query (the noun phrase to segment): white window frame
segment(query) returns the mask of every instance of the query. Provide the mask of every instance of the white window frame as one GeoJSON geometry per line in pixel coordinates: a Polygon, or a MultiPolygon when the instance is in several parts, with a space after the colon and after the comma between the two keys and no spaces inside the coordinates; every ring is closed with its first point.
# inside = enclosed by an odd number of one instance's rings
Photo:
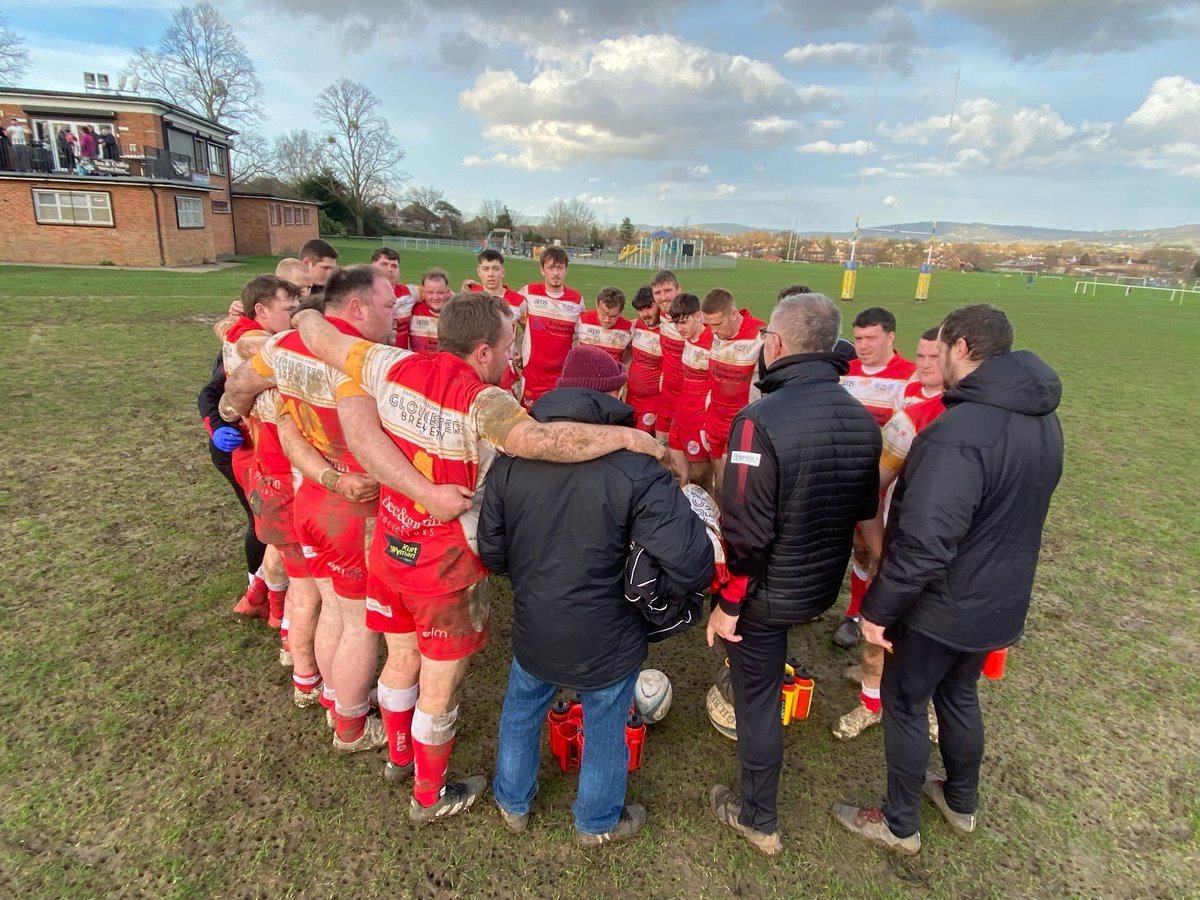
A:
{"type": "Polygon", "coordinates": [[[208,168],[209,172],[214,175],[223,176],[227,174],[225,163],[224,148],[217,144],[207,143],[208,168]]]}
{"type": "Polygon", "coordinates": [[[303,225],[307,225],[311,224],[311,208],[306,206],[302,207],[303,225]]]}
{"type": "Polygon", "coordinates": [[[202,198],[179,195],[175,195],[175,201],[177,220],[177,227],[181,230],[193,230],[205,228],[204,213],[204,206],[202,198]],[[184,210],[186,204],[190,209],[184,210]]]}
{"type": "Polygon", "coordinates": [[[283,208],[283,224],[286,226],[291,226],[295,224],[295,207],[291,205],[285,205],[283,208]]]}
{"type": "Polygon", "coordinates": [[[71,225],[97,227],[115,227],[110,192],[77,191],[34,188],[32,192],[35,219],[38,224],[71,225]]]}

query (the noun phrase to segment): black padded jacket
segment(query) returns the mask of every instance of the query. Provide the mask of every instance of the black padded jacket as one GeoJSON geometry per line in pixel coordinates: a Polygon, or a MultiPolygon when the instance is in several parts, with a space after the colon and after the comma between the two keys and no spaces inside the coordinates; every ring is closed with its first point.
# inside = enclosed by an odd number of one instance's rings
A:
{"type": "Polygon", "coordinates": [[[868,411],[839,384],[838,377],[849,369],[843,353],[794,354],[775,361],[757,384],[764,396],[744,409],[735,419],[730,434],[722,492],[723,524],[730,573],[736,576],[718,598],[723,611],[771,624],[794,624],[815,618],[835,603],[851,552],[854,524],[875,514],[879,490],[878,465],[882,444],[880,429],[868,411]]]}

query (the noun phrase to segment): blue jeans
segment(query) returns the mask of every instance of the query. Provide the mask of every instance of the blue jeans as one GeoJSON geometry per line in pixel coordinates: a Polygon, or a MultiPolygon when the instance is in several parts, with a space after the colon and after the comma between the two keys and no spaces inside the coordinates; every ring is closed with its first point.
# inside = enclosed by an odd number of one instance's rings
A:
{"type": "MultiPolygon", "coordinates": [[[[580,692],[584,722],[584,746],[577,799],[572,808],[577,830],[591,834],[604,834],[616,825],[624,805],[628,768],[628,750],[625,739],[626,722],[638,674],[636,669],[625,679],[602,690],[580,692]]],[[[501,715],[493,792],[497,803],[509,813],[527,815],[536,794],[542,727],[557,688],[527,673],[514,658],[511,666],[507,691],[501,715]]]]}

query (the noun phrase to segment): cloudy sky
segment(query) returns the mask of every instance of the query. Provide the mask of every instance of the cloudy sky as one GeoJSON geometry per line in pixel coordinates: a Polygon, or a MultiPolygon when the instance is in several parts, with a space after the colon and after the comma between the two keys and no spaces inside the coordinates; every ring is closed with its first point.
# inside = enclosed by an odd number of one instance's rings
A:
{"type": "MultiPolygon", "coordinates": [[[[1200,222],[1200,0],[765,0],[757,5],[723,0],[615,0],[567,3],[557,0],[357,0],[214,0],[241,35],[265,85],[268,136],[299,126],[317,129],[311,99],[338,76],[364,82],[381,98],[414,184],[438,187],[470,216],[483,198],[496,197],[527,217],[539,216],[553,198],[583,198],[606,220],[664,224],[730,222],[773,228],[849,231],[860,208],[864,225],[934,219],[1090,229],[1149,228],[1200,222]]],[[[178,4],[152,0],[9,0],[2,9],[32,52],[25,86],[79,91],[84,70],[121,73],[133,46],[155,44],[178,4]]]]}

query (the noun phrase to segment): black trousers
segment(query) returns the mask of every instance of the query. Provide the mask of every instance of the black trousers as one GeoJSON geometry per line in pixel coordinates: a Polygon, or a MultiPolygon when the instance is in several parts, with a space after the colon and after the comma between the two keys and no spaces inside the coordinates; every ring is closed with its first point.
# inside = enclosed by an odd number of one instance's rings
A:
{"type": "Polygon", "coordinates": [[[253,514],[243,490],[236,480],[231,460],[228,454],[209,453],[214,466],[229,483],[242,507],[247,518],[247,525],[244,535],[244,549],[248,573],[252,574],[257,572],[262,563],[266,547],[258,538],[255,531],[253,514]]]}
{"type": "Polygon", "coordinates": [[[742,806],[739,822],[765,834],[778,831],[777,800],[783,753],[780,695],[787,652],[789,626],[767,624],[749,619],[744,614],[739,618],[737,634],[743,638],[740,642],[724,642],[730,662],[731,685],[734,701],[741,773],[742,806]]]}
{"type": "Polygon", "coordinates": [[[944,796],[951,810],[966,813],[976,812],[979,774],[984,748],[984,731],[978,696],[978,682],[987,653],[958,651],[904,627],[888,629],[894,648],[885,658],[881,687],[888,791],[883,811],[889,826],[897,836],[908,837],[918,831],[921,793],[930,753],[926,707],[932,698],[939,725],[939,746],[946,773],[944,796]]]}

